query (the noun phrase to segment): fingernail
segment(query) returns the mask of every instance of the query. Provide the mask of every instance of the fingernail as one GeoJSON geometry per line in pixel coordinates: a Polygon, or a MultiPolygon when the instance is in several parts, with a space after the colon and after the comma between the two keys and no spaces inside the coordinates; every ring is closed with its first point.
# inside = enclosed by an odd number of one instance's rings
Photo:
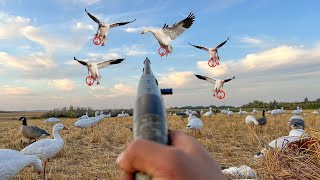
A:
{"type": "Polygon", "coordinates": [[[124,156],[124,152],[123,152],[117,157],[116,162],[118,165],[122,160],[124,156]]]}

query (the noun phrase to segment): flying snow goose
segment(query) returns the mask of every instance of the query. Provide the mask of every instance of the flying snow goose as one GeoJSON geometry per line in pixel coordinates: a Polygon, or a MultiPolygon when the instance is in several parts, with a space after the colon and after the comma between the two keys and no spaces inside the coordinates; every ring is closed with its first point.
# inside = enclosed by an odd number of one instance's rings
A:
{"type": "Polygon", "coordinates": [[[159,44],[166,49],[166,52],[171,54],[173,51],[173,49],[171,45],[170,44],[171,41],[175,39],[180,35],[186,30],[191,27],[194,21],[195,17],[193,13],[190,13],[187,18],[177,23],[174,23],[172,26],[168,26],[167,24],[164,24],[163,28],[145,28],[141,34],[144,34],[148,32],[151,32],[158,41],[159,44]]]}
{"type": "Polygon", "coordinates": [[[213,115],[212,106],[211,108],[210,106],[209,111],[208,111],[202,116],[211,117],[213,115]]]}
{"type": "Polygon", "coordinates": [[[190,45],[199,49],[201,49],[205,51],[208,51],[209,53],[210,59],[214,59],[217,60],[217,64],[219,64],[220,58],[218,54],[218,49],[224,45],[229,39],[228,37],[228,39],[221,43],[217,46],[212,48],[208,48],[203,46],[195,45],[189,43],[189,45],[190,45]]]}
{"type": "Polygon", "coordinates": [[[26,117],[20,117],[22,118],[18,119],[22,121],[22,124],[20,130],[22,134],[24,137],[29,139],[29,145],[33,139],[36,141],[36,139],[42,137],[51,135],[48,132],[38,127],[34,126],[27,126],[27,121],[26,117]]]}
{"type": "Polygon", "coordinates": [[[89,76],[92,76],[94,80],[97,80],[97,85],[101,83],[99,81],[101,77],[102,77],[99,72],[99,69],[108,67],[108,66],[121,63],[124,59],[125,58],[120,59],[116,59],[105,61],[99,63],[91,62],[87,62],[79,60],[74,57],[74,60],[78,61],[81,64],[87,67],[89,76]]]}
{"type": "Polygon", "coordinates": [[[248,124],[252,124],[252,123],[256,125],[261,125],[261,126],[266,124],[267,122],[267,120],[265,116],[265,110],[263,110],[262,113],[262,117],[260,118],[256,118],[256,117],[252,115],[248,115],[245,119],[245,123],[248,124]]]}
{"type": "Polygon", "coordinates": [[[100,20],[91,14],[85,9],[85,10],[89,17],[99,25],[98,28],[96,35],[97,36],[101,39],[102,43],[101,45],[104,46],[104,44],[107,40],[107,38],[110,28],[118,27],[119,26],[126,25],[126,24],[134,22],[136,19],[132,20],[134,21],[120,22],[108,24],[105,23],[100,21],[100,20]]]}
{"type": "Polygon", "coordinates": [[[29,155],[36,155],[36,156],[44,161],[44,173],[45,175],[45,171],[46,163],[48,159],[53,157],[62,149],[64,145],[64,141],[60,135],[59,132],[62,130],[67,130],[67,128],[62,124],[55,124],[52,130],[54,139],[45,139],[41,140],[29,145],[20,151],[22,154],[29,155]]]}
{"type": "Polygon", "coordinates": [[[60,119],[53,117],[50,118],[45,120],[44,119],[43,123],[48,123],[46,122],[51,123],[56,123],[60,122],[60,119]]]}
{"type": "Polygon", "coordinates": [[[8,149],[0,149],[0,179],[3,180],[7,180],[12,178],[23,169],[28,166],[33,166],[33,170],[39,174],[41,173],[42,169],[42,163],[40,159],[37,156],[33,155],[25,155],[20,152],[14,150],[8,149]]]}
{"type": "Polygon", "coordinates": [[[189,113],[188,122],[187,127],[185,128],[190,129],[195,132],[195,136],[196,136],[196,132],[199,131],[200,134],[200,129],[202,129],[203,125],[203,121],[202,123],[201,119],[198,118],[191,113],[189,113]]]}
{"type": "Polygon", "coordinates": [[[219,90],[223,89],[223,87],[224,83],[228,82],[236,78],[235,77],[234,75],[232,78],[223,80],[218,79],[210,78],[209,77],[195,74],[196,77],[202,80],[205,80],[209,82],[210,83],[214,84],[214,90],[213,88],[214,93],[213,95],[215,98],[215,94],[218,93],[219,90]]]}

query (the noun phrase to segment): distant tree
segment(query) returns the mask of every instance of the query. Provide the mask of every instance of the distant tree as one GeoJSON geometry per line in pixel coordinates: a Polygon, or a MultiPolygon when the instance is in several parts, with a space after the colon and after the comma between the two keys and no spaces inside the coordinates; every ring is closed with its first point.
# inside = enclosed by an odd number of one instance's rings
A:
{"type": "Polygon", "coordinates": [[[309,102],[308,98],[307,96],[304,100],[304,102],[305,104],[309,102]]]}
{"type": "Polygon", "coordinates": [[[319,103],[320,103],[320,98],[316,99],[316,102],[319,103]]]}

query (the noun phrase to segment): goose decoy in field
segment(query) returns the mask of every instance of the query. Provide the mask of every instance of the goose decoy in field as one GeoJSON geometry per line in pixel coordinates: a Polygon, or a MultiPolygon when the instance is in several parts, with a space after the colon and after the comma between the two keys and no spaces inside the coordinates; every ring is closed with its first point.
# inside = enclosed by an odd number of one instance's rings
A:
{"type": "Polygon", "coordinates": [[[107,40],[107,36],[109,32],[110,28],[112,28],[125,25],[129,23],[131,23],[135,21],[136,19],[132,20],[134,21],[120,22],[108,24],[105,23],[100,21],[100,20],[91,14],[85,9],[86,12],[90,18],[98,24],[98,28],[97,32],[95,36],[100,38],[102,44],[100,45],[104,46],[104,44],[107,40]]]}
{"type": "Polygon", "coordinates": [[[251,124],[254,123],[252,124],[263,126],[261,125],[266,125],[267,121],[266,117],[265,116],[265,110],[263,110],[262,113],[262,117],[260,118],[256,118],[256,117],[252,115],[248,115],[245,119],[245,123],[247,124],[251,124]]]}
{"type": "Polygon", "coordinates": [[[108,67],[108,66],[121,63],[124,59],[125,58],[120,59],[116,59],[105,61],[99,63],[91,62],[87,62],[79,60],[74,57],[74,60],[78,61],[81,64],[87,67],[89,76],[90,76],[95,80],[93,81],[97,80],[97,85],[100,84],[100,80],[102,76],[100,74],[99,69],[108,67]]]}
{"type": "Polygon", "coordinates": [[[247,113],[246,111],[242,111],[242,109],[240,107],[239,110],[238,114],[240,114],[240,116],[244,114],[248,114],[247,113]]]}
{"type": "Polygon", "coordinates": [[[211,108],[210,106],[209,111],[208,111],[202,116],[211,117],[213,115],[212,106],[211,108]]]}
{"type": "Polygon", "coordinates": [[[27,166],[33,166],[33,171],[36,173],[40,174],[42,170],[42,163],[40,159],[37,156],[33,155],[25,155],[20,152],[10,149],[0,149],[0,179],[3,180],[8,180],[12,178],[27,166]]]}
{"type": "Polygon", "coordinates": [[[217,60],[217,64],[219,64],[220,59],[218,53],[218,49],[224,45],[229,39],[228,37],[228,39],[221,43],[217,46],[212,48],[208,48],[203,46],[195,45],[189,43],[189,45],[190,45],[196,48],[201,49],[205,51],[209,52],[210,59],[213,59],[217,60]]]}
{"type": "Polygon", "coordinates": [[[233,111],[229,110],[229,107],[227,110],[227,115],[229,116],[233,116],[233,111]]]}
{"type": "Polygon", "coordinates": [[[204,114],[204,110],[202,109],[201,108],[200,114],[203,115],[204,114]]]}
{"type": "Polygon", "coordinates": [[[201,121],[202,120],[196,117],[191,113],[189,113],[188,122],[187,127],[185,128],[190,129],[193,131],[194,131],[196,137],[196,132],[199,131],[199,134],[203,126],[203,122],[201,121]]]}
{"type": "Polygon", "coordinates": [[[163,47],[166,51],[166,54],[169,53],[171,54],[173,51],[173,49],[171,45],[170,46],[170,42],[177,38],[180,35],[186,30],[191,27],[194,21],[195,17],[193,13],[189,13],[188,17],[181,21],[172,25],[173,26],[169,26],[166,24],[161,28],[145,28],[142,32],[141,34],[144,34],[148,32],[151,32],[158,41],[158,42],[162,48],[163,47]]]}
{"type": "Polygon", "coordinates": [[[78,128],[85,129],[91,126],[92,122],[91,122],[90,118],[81,118],[81,119],[79,118],[73,125],[73,126],[78,128]]]}
{"type": "Polygon", "coordinates": [[[51,123],[56,123],[61,122],[60,119],[53,117],[50,118],[45,120],[44,119],[43,123],[48,123],[46,122],[51,123]]]}
{"type": "Polygon", "coordinates": [[[86,114],[81,116],[81,117],[78,118],[80,119],[85,119],[89,118],[88,113],[87,111],[86,114]]]}
{"type": "Polygon", "coordinates": [[[210,78],[206,76],[200,75],[195,74],[195,75],[198,79],[205,80],[210,83],[214,84],[214,90],[213,88],[214,94],[213,93],[214,98],[217,92],[223,88],[224,83],[228,82],[236,78],[235,77],[235,76],[229,79],[222,80],[218,79],[210,78]]]}
{"type": "Polygon", "coordinates": [[[122,113],[117,115],[117,117],[125,117],[125,114],[123,110],[122,113]]]}
{"type": "Polygon", "coordinates": [[[298,106],[297,109],[292,112],[292,114],[297,115],[301,114],[303,111],[301,110],[303,109],[298,106]]]}
{"type": "Polygon", "coordinates": [[[35,155],[39,158],[44,161],[44,174],[45,176],[45,171],[46,163],[48,159],[54,157],[58,152],[62,150],[64,145],[64,141],[60,135],[59,132],[62,130],[67,130],[67,128],[62,124],[57,124],[53,127],[52,131],[54,139],[43,139],[34,143],[29,145],[20,151],[22,154],[27,155],[35,155]]]}
{"type": "Polygon", "coordinates": [[[252,113],[254,114],[258,113],[258,109],[257,111],[254,107],[252,113]]]}
{"type": "Polygon", "coordinates": [[[300,116],[293,116],[289,119],[288,124],[291,129],[304,129],[305,127],[304,119],[300,116]]]}
{"type": "Polygon", "coordinates": [[[227,179],[258,179],[256,172],[251,167],[244,165],[243,165],[239,167],[232,167],[226,168],[222,170],[223,174],[229,178],[227,179]]]}
{"type": "Polygon", "coordinates": [[[18,119],[22,121],[22,124],[20,130],[22,134],[25,138],[29,139],[29,145],[33,139],[36,141],[36,139],[42,137],[51,135],[48,132],[38,127],[34,126],[27,126],[27,121],[26,117],[20,117],[22,118],[18,119]]]}

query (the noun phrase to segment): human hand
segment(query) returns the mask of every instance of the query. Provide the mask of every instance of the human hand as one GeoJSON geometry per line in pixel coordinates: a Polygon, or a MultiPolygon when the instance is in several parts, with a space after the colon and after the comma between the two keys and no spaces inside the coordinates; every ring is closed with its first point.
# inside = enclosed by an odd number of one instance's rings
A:
{"type": "Polygon", "coordinates": [[[117,163],[122,170],[121,179],[132,179],[132,173],[137,172],[144,172],[153,177],[153,180],[160,180],[168,179],[172,180],[187,179],[202,179],[206,180],[215,179],[227,179],[222,173],[220,166],[217,163],[205,149],[193,138],[183,133],[175,131],[171,131],[169,135],[171,142],[171,146],[164,145],[150,141],[139,139],[131,142],[125,150],[121,153],[117,159],[117,163]]]}

